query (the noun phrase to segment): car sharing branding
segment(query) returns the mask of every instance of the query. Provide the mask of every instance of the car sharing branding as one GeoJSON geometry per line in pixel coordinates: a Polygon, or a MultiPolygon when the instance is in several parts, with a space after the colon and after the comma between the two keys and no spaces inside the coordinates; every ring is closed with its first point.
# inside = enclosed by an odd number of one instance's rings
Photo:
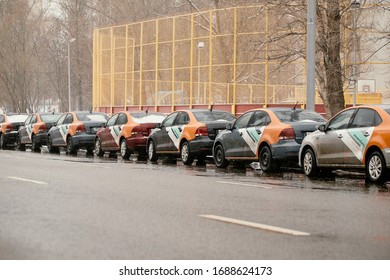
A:
{"type": "Polygon", "coordinates": [[[113,126],[110,130],[110,133],[114,139],[115,143],[119,146],[119,143],[121,130],[123,127],[123,125],[119,127],[119,126],[115,125],[117,126],[113,126]]]}
{"type": "Polygon", "coordinates": [[[341,131],[342,136],[343,134],[342,140],[345,144],[353,153],[360,161],[362,161],[365,149],[372,135],[374,129],[375,128],[371,127],[367,129],[364,129],[364,133],[361,128],[360,130],[359,128],[354,129],[350,129],[341,131]]]}
{"type": "Polygon", "coordinates": [[[247,128],[239,129],[240,134],[246,143],[250,148],[255,155],[258,148],[258,144],[260,140],[261,136],[260,136],[263,132],[265,128],[265,126],[263,126],[259,128],[250,127],[252,128],[247,128]],[[257,132],[259,131],[260,133],[257,132]]]}
{"type": "Polygon", "coordinates": [[[170,138],[173,142],[176,148],[179,149],[180,142],[181,136],[183,132],[185,126],[184,125],[182,126],[174,126],[170,128],[167,128],[167,131],[170,138]]]}
{"type": "Polygon", "coordinates": [[[66,141],[66,139],[68,131],[68,126],[66,125],[62,125],[59,130],[60,133],[64,141],[65,143],[66,141]]]}
{"type": "Polygon", "coordinates": [[[30,140],[31,140],[32,134],[32,125],[27,125],[26,128],[27,133],[30,140]]]}

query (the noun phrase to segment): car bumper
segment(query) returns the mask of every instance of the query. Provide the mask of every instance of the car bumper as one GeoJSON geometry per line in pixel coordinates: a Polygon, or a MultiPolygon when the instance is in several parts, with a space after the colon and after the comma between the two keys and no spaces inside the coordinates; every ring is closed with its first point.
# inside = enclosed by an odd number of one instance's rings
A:
{"type": "Polygon", "coordinates": [[[13,132],[9,132],[3,133],[3,140],[6,145],[15,145],[16,143],[17,138],[18,134],[18,132],[16,131],[11,131],[13,132]]]}
{"type": "Polygon", "coordinates": [[[148,136],[142,136],[140,137],[131,137],[126,139],[127,145],[127,147],[131,150],[137,151],[140,152],[146,152],[146,147],[148,136]]]}
{"type": "Polygon", "coordinates": [[[77,134],[73,136],[72,135],[72,139],[73,145],[79,148],[80,147],[94,147],[95,143],[95,139],[96,135],[94,134],[77,134]]]}
{"type": "Polygon", "coordinates": [[[271,149],[272,155],[272,159],[278,161],[292,161],[296,163],[298,162],[298,156],[301,145],[296,142],[295,140],[291,141],[287,140],[283,140],[279,142],[273,145],[272,145],[271,149]]]}
{"type": "Polygon", "coordinates": [[[207,136],[199,136],[190,141],[189,142],[190,149],[192,153],[197,154],[212,155],[212,149],[214,141],[212,140],[207,136]]]}

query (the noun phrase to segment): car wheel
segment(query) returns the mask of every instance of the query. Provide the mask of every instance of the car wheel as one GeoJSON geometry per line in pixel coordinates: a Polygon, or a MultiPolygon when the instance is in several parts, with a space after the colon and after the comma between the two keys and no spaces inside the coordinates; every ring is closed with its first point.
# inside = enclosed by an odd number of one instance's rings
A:
{"type": "Polygon", "coordinates": [[[128,148],[127,144],[126,139],[122,138],[120,144],[120,152],[122,159],[128,160],[129,159],[131,154],[129,149],[128,148]]]}
{"type": "Polygon", "coordinates": [[[66,153],[69,154],[76,154],[77,152],[77,150],[73,143],[72,137],[70,136],[68,136],[67,140],[66,153]]]}
{"type": "Polygon", "coordinates": [[[99,138],[96,138],[95,143],[95,147],[94,152],[96,156],[100,157],[104,156],[105,151],[103,150],[102,150],[101,146],[101,142],[99,138]]]}
{"type": "Polygon", "coordinates": [[[220,168],[227,167],[229,163],[228,160],[226,160],[223,146],[221,144],[217,144],[214,150],[213,158],[216,166],[220,168]]]}
{"type": "Polygon", "coordinates": [[[152,162],[156,162],[158,158],[156,151],[156,149],[155,144],[153,140],[150,140],[148,146],[148,159],[152,162]]]}
{"type": "Polygon", "coordinates": [[[373,151],[369,156],[366,163],[366,174],[367,178],[370,182],[377,183],[382,183],[386,181],[387,179],[387,172],[386,163],[384,158],[381,152],[377,151],[373,151]]]}
{"type": "Polygon", "coordinates": [[[40,151],[40,148],[38,144],[37,146],[36,139],[36,138],[34,134],[33,133],[31,140],[32,142],[31,147],[32,151],[36,152],[40,151]]]}
{"type": "Polygon", "coordinates": [[[7,145],[6,145],[3,134],[0,134],[0,147],[1,149],[5,149],[7,145]]]}
{"type": "Polygon", "coordinates": [[[315,155],[312,149],[308,148],[310,149],[306,149],[303,155],[302,162],[302,167],[305,175],[309,177],[312,177],[318,174],[318,170],[319,171],[317,166],[316,159],[315,155]]]}
{"type": "Polygon", "coordinates": [[[58,147],[53,147],[52,142],[52,140],[49,134],[48,136],[47,144],[48,152],[51,153],[58,153],[59,151],[58,147]]]}
{"type": "Polygon", "coordinates": [[[270,148],[268,147],[270,146],[265,145],[260,149],[259,156],[259,161],[261,169],[266,172],[270,172],[274,170],[274,168],[272,160],[272,153],[270,148]]]}
{"type": "Polygon", "coordinates": [[[184,165],[190,165],[192,164],[194,160],[194,156],[191,153],[190,148],[188,142],[183,142],[181,146],[180,153],[182,161],[184,165]]]}
{"type": "Polygon", "coordinates": [[[16,140],[17,150],[21,151],[25,151],[25,144],[22,144],[21,141],[20,136],[18,135],[16,140]]]}

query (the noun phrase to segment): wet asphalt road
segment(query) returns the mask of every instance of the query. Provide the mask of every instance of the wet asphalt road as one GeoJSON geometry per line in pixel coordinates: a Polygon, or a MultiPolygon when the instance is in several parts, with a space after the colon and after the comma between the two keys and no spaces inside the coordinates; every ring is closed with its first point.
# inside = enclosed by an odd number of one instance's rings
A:
{"type": "Polygon", "coordinates": [[[38,153],[0,150],[0,259],[217,259],[390,259],[390,199],[389,186],[366,185],[362,175],[343,175],[324,179],[308,180],[298,170],[287,169],[275,174],[265,174],[249,167],[242,169],[237,168],[217,169],[212,165],[186,167],[180,163],[161,162],[154,164],[106,157],[102,159],[87,156],[81,151],[77,157],[64,155],[51,155],[44,151],[38,153]]]}

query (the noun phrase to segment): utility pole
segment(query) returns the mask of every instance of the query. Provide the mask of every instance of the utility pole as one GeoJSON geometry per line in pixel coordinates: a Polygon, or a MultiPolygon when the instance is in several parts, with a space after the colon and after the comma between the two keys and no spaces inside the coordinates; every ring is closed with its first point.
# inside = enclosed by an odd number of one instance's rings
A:
{"type": "Polygon", "coordinates": [[[315,110],[315,86],[316,72],[315,68],[316,54],[316,0],[307,0],[307,27],[306,60],[306,77],[306,109],[313,111],[315,110]]]}

